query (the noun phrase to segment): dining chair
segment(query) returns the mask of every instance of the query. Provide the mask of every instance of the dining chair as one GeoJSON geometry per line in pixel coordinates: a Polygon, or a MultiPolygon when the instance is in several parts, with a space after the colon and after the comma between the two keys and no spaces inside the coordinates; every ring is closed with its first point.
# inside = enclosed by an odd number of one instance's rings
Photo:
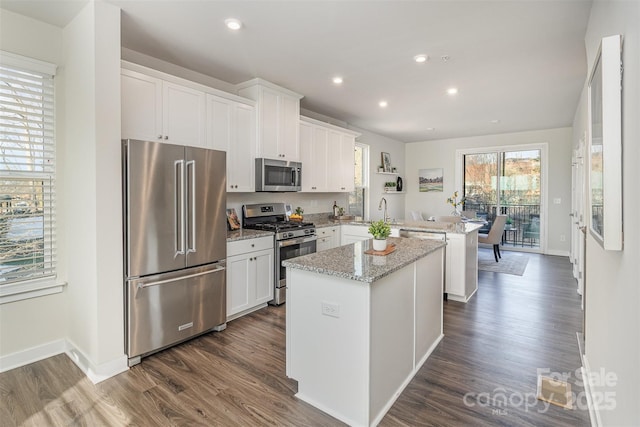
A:
{"type": "Polygon", "coordinates": [[[417,211],[410,211],[410,214],[412,218],[412,220],[417,221],[424,221],[424,219],[421,212],[417,211]]]}
{"type": "Polygon", "coordinates": [[[489,244],[493,245],[494,256],[497,263],[501,257],[499,246],[501,241],[505,226],[507,217],[507,215],[497,215],[494,220],[490,230],[488,234],[482,233],[478,233],[478,243],[482,243],[489,244]]]}
{"type": "Polygon", "coordinates": [[[540,218],[538,214],[530,214],[530,222],[524,224],[523,232],[522,244],[524,247],[525,239],[530,239],[531,246],[533,246],[534,240],[539,240],[540,236],[540,218]]]}
{"type": "Polygon", "coordinates": [[[461,212],[463,217],[465,217],[469,219],[475,219],[477,214],[477,211],[473,210],[464,210],[461,212]]]}

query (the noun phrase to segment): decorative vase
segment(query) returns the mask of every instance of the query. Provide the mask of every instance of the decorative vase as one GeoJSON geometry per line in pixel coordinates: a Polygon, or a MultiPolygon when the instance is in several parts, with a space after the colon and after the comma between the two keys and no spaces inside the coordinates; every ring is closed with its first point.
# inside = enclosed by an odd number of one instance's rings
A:
{"type": "Polygon", "coordinates": [[[387,246],[387,240],[385,239],[375,239],[374,237],[373,242],[373,250],[381,252],[385,250],[387,246]]]}
{"type": "Polygon", "coordinates": [[[455,211],[452,211],[451,215],[456,216],[460,216],[462,215],[460,211],[459,211],[457,207],[453,210],[455,211]]]}

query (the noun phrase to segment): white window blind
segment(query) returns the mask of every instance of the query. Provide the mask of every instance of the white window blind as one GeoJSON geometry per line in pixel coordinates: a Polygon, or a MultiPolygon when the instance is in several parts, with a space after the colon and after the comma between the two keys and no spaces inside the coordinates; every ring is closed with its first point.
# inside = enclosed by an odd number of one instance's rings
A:
{"type": "Polygon", "coordinates": [[[54,79],[55,67],[49,64],[0,51],[0,287],[30,280],[55,276],[56,245],[55,206],[55,150],[54,127],[54,79]]]}

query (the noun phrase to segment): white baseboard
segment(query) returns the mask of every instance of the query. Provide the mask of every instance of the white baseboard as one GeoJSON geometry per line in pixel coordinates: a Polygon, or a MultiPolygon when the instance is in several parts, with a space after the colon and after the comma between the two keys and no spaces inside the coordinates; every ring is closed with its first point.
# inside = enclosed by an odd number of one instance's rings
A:
{"type": "Polygon", "coordinates": [[[109,362],[98,365],[91,363],[87,357],[71,342],[65,339],[61,339],[0,357],[0,373],[36,362],[51,357],[64,353],[73,361],[94,384],[98,383],[127,370],[128,369],[127,358],[124,354],[120,357],[109,362]]]}
{"type": "Polygon", "coordinates": [[[565,257],[569,257],[570,255],[569,251],[557,250],[550,250],[548,248],[544,254],[546,255],[559,256],[565,257]]]}
{"type": "Polygon", "coordinates": [[[96,384],[125,371],[129,369],[127,356],[124,353],[122,356],[108,362],[98,365],[96,365],[89,360],[84,353],[80,350],[72,342],[68,341],[66,354],[85,374],[94,384],[96,384]]]}
{"type": "Polygon", "coordinates": [[[582,375],[585,392],[586,397],[589,410],[589,414],[592,427],[599,427],[603,425],[601,420],[599,411],[597,407],[594,403],[593,392],[591,384],[589,380],[590,376],[589,373],[591,372],[587,358],[587,356],[581,353],[582,365],[582,375]]]}
{"type": "Polygon", "coordinates": [[[48,358],[65,352],[67,348],[67,343],[65,339],[60,339],[27,349],[6,355],[0,357],[0,373],[48,358]]]}

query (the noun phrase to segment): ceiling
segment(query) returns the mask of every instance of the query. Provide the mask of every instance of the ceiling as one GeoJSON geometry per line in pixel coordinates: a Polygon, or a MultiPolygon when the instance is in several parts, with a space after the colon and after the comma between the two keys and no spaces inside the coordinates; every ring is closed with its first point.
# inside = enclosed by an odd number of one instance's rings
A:
{"type": "MultiPolygon", "coordinates": [[[[234,84],[256,77],[260,77],[304,95],[301,107],[401,141],[408,142],[571,126],[587,71],[584,40],[591,4],[587,0],[509,1],[355,1],[259,1],[167,0],[161,1],[105,0],[122,8],[122,46],[234,84]],[[234,32],[225,27],[224,20],[231,17],[241,20],[244,28],[234,32]],[[428,54],[429,60],[419,65],[413,59],[416,54],[428,54]],[[339,74],[345,80],[336,86],[331,79],[339,74]],[[446,94],[449,87],[459,88],[456,96],[446,94]],[[386,108],[379,107],[378,102],[384,99],[389,103],[386,108]]],[[[64,1],[2,0],[2,7],[63,27],[83,5],[84,1],[64,1]]]]}

